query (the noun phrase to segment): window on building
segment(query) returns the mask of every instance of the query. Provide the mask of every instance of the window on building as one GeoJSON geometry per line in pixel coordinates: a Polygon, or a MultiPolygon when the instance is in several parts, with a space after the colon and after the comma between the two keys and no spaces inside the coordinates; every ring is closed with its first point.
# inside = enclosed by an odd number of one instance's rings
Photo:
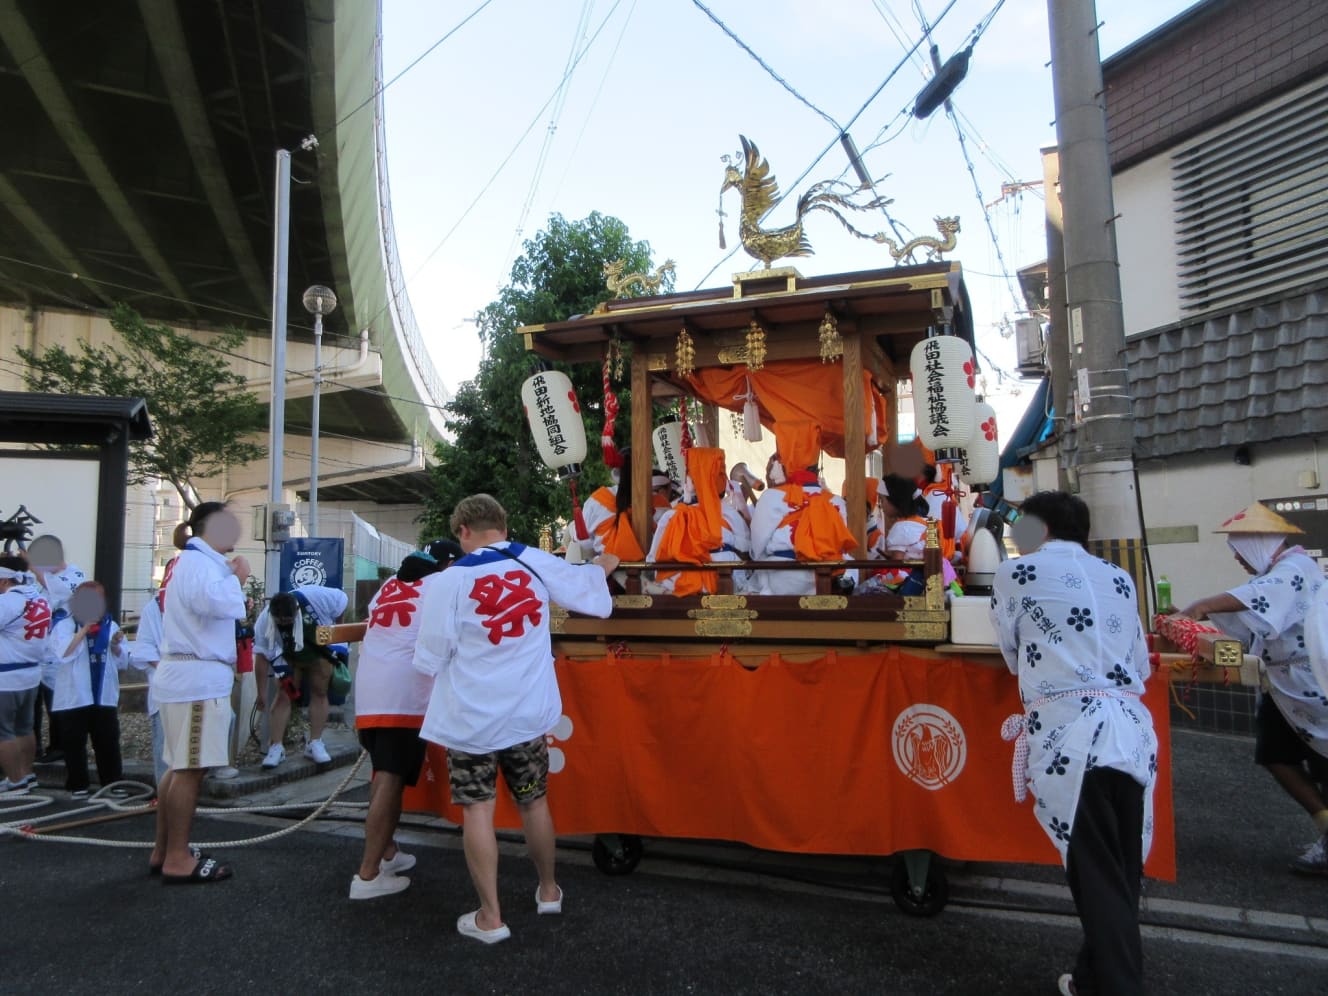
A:
{"type": "Polygon", "coordinates": [[[1213,130],[1175,154],[1173,162],[1181,307],[1188,313],[1205,312],[1238,305],[1281,290],[1328,278],[1328,164],[1322,150],[1328,146],[1328,80],[1328,76],[1292,91],[1213,130]]]}

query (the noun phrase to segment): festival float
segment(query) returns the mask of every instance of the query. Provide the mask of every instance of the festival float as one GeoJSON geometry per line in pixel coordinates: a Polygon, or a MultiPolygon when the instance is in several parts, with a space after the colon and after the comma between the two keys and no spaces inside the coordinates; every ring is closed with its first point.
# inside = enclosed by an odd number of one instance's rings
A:
{"type": "MultiPolygon", "coordinates": [[[[743,138],[743,152],[728,162],[723,186],[742,192],[742,247],[764,265],[714,289],[659,294],[660,273],[623,276],[620,264],[605,267],[615,295],[590,314],[519,330],[528,349],[546,361],[595,364],[604,370],[606,453],[615,450],[613,367],[622,366],[631,393],[631,450],[684,465],[697,437],[712,449],[721,411],[741,416],[748,439],[798,424],[817,427],[820,451],[846,461],[847,552],[828,559],[626,561],[610,619],[591,619],[553,607],[554,650],[565,715],[551,734],[551,807],[560,835],[594,835],[594,861],[607,874],[629,873],[643,855],[642,838],[710,838],[784,852],[903,856],[894,863],[892,894],[902,910],[922,916],[938,913],[947,900],[946,876],[937,855],[956,861],[1059,863],[1058,854],[1011,791],[1011,747],[1000,737],[1003,720],[1022,711],[1016,681],[1006,668],[987,619],[990,576],[1001,556],[999,518],[981,509],[970,544],[966,595],[954,595],[945,584],[942,547],[955,542],[951,507],[962,481],[981,491],[1000,470],[994,412],[974,396],[973,324],[961,266],[941,257],[955,246],[958,219],[938,219],[941,238],[923,237],[902,246],[855,229],[845,212],[865,210],[840,183],[815,184],[798,202],[795,224],[764,230],[759,221],[778,199],[774,179],[755,145],[743,138]],[[889,472],[900,384],[911,378],[920,440],[954,471],[942,519],[927,521],[924,556],[901,566],[921,573],[920,593],[860,595],[836,580],[868,559],[868,473],[889,472]],[[809,278],[774,261],[811,252],[802,224],[817,210],[831,213],[853,234],[887,246],[894,266],[809,278]],[[798,596],[740,592],[735,576],[791,570],[812,572],[815,590],[798,596]],[[654,413],[662,408],[700,414],[695,426],[657,425],[654,413]],[[651,594],[651,577],[665,574],[694,580],[669,594],[651,594]]],[[[1171,881],[1176,876],[1167,708],[1172,675],[1197,676],[1203,654],[1229,669],[1246,661],[1239,649],[1178,631],[1153,660],[1162,669],[1145,694],[1162,747],[1155,800],[1157,824],[1147,874],[1171,881]]],[[[574,488],[586,429],[567,377],[548,370],[531,376],[522,397],[540,453],[574,488]]],[[[461,819],[447,799],[446,778],[429,774],[406,805],[461,819]]],[[[650,502],[635,501],[629,519],[638,547],[649,550],[653,524],[650,502]]],[[[632,494],[651,495],[651,462],[631,461],[632,494]]],[[[516,808],[500,793],[498,825],[519,826],[516,808]]],[[[570,547],[588,536],[579,518],[569,529],[570,547]]],[[[1148,591],[1137,556],[1123,566],[1148,591]]]]}

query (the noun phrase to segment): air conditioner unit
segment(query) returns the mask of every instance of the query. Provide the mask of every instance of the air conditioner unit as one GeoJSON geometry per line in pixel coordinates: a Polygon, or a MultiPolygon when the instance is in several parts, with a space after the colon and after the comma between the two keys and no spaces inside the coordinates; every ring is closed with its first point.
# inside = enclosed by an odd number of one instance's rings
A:
{"type": "Polygon", "coordinates": [[[1022,377],[1041,377],[1047,372],[1045,345],[1042,324],[1038,318],[1022,318],[1015,321],[1015,334],[1017,357],[1017,370],[1022,377]]]}

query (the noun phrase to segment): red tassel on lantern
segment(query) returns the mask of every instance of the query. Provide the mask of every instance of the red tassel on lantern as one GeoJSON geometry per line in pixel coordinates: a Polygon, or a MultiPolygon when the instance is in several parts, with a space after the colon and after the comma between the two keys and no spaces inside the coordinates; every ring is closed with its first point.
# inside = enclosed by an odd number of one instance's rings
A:
{"type": "MultiPolygon", "coordinates": [[[[582,509],[578,499],[575,483],[575,478],[569,478],[569,484],[572,502],[575,537],[578,541],[585,541],[591,538],[584,520],[582,509]]],[[[622,459],[619,455],[619,465],[622,459]]]]}

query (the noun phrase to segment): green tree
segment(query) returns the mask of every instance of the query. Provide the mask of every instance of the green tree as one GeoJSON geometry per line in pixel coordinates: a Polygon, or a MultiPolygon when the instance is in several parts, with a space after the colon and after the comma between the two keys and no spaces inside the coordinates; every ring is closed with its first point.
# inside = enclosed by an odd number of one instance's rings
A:
{"type": "Polygon", "coordinates": [[[228,466],[263,459],[267,450],[245,438],[265,428],[265,409],[255,394],[244,391],[245,378],[231,370],[225,353],[244,342],[244,331],[231,328],[207,343],[164,325],[150,324],[128,305],[117,304],[109,319],[119,338],[119,347],[96,347],[80,339],[76,354],[57,344],[40,353],[19,348],[19,355],[29,365],[24,380],[34,392],[145,398],[155,431],[152,439],[131,445],[130,466],[131,484],[157,478],[170,482],[190,510],[196,505],[195,481],[216,475],[228,466]]]}
{"type": "MultiPolygon", "coordinates": [[[[543,527],[571,517],[569,490],[541,462],[522,411],[520,388],[525,379],[539,368],[539,357],[526,351],[517,327],[565,320],[574,315],[588,313],[608,297],[602,268],[607,261],[626,260],[625,272],[642,272],[653,268],[649,243],[632,240],[623,221],[595,212],[573,223],[554,213],[545,229],[526,241],[498,298],[479,312],[476,321],[485,350],[476,378],[461,385],[449,407],[447,424],[454,438],[438,444],[433,479],[435,490],[421,523],[426,537],[446,534],[451,510],[462,497],[479,492],[493,494],[507,510],[512,538],[534,544],[543,527]]],[[[600,367],[589,364],[554,365],[572,378],[585,422],[588,452],[577,487],[582,497],[609,479],[598,444],[603,423],[603,394],[600,367]]],[[[615,385],[621,400],[617,434],[620,446],[630,437],[630,396],[624,385],[615,385]]],[[[672,290],[671,274],[666,274],[665,290],[672,290]]]]}

